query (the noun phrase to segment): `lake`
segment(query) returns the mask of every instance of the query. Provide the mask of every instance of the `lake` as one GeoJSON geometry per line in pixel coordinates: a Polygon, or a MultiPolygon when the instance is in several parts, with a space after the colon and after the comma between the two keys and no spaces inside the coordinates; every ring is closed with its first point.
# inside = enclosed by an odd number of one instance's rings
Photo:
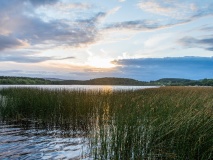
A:
{"type": "Polygon", "coordinates": [[[67,89],[72,90],[81,89],[86,90],[84,89],[93,90],[134,90],[141,89],[152,88],[156,88],[159,86],[127,86],[111,85],[0,85],[0,89],[3,88],[15,87],[30,88],[36,88],[53,89],[67,89]]]}

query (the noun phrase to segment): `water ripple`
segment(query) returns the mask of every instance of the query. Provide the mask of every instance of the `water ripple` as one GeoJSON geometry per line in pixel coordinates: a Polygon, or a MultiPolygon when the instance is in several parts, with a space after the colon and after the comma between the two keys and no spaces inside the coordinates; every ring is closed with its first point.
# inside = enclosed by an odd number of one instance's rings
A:
{"type": "Polygon", "coordinates": [[[33,128],[25,129],[17,125],[9,125],[0,123],[0,159],[8,160],[22,159],[26,160],[43,159],[87,159],[86,153],[88,150],[87,139],[82,136],[73,136],[65,134],[59,130],[55,130],[49,131],[45,129],[37,129],[33,128]]]}

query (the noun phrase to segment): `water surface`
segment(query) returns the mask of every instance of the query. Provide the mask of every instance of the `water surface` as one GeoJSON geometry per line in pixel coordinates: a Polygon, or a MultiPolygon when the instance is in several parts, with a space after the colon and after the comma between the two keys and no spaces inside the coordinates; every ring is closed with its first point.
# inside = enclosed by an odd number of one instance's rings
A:
{"type": "Polygon", "coordinates": [[[37,129],[32,127],[26,128],[22,126],[11,124],[4,124],[0,123],[0,159],[27,159],[31,160],[36,159],[86,159],[87,155],[87,140],[85,137],[77,136],[70,136],[65,134],[60,130],[55,130],[37,129]]]}
{"type": "Polygon", "coordinates": [[[53,89],[67,89],[71,90],[75,89],[98,90],[134,90],[138,89],[155,88],[159,86],[129,86],[113,85],[0,85],[0,89],[3,88],[15,87],[30,88],[36,88],[53,89]]]}

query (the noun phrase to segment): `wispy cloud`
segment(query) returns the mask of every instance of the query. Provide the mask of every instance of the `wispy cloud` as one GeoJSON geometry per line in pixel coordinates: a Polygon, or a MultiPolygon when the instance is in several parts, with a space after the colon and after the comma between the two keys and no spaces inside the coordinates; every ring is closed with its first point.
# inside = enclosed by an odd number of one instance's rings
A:
{"type": "Polygon", "coordinates": [[[178,1],[160,0],[153,0],[149,1],[145,0],[140,1],[137,5],[141,10],[159,15],[160,15],[177,19],[188,19],[192,17],[200,16],[209,14],[213,14],[212,13],[211,5],[205,6],[200,6],[200,4],[195,1],[184,1],[176,0],[178,1]]]}
{"type": "Polygon", "coordinates": [[[47,5],[51,5],[56,3],[60,0],[23,0],[26,2],[30,2],[32,5],[37,6],[47,5]]]}
{"type": "Polygon", "coordinates": [[[169,22],[163,23],[161,21],[155,20],[136,20],[132,21],[127,21],[116,23],[110,24],[105,27],[106,30],[116,29],[119,30],[126,29],[130,30],[147,31],[162,29],[167,28],[174,26],[181,25],[189,22],[191,20],[182,20],[169,22]]]}
{"type": "Polygon", "coordinates": [[[203,27],[199,30],[201,31],[205,31],[206,33],[206,31],[211,32],[213,31],[213,26],[207,26],[203,27]]]}
{"type": "Polygon", "coordinates": [[[114,8],[113,8],[107,12],[107,15],[111,15],[114,14],[120,10],[122,8],[119,6],[114,8]]]}
{"type": "Polygon", "coordinates": [[[196,4],[190,3],[188,4],[175,2],[171,1],[165,1],[164,3],[161,3],[161,1],[143,1],[139,3],[138,2],[137,6],[145,11],[165,16],[169,18],[164,18],[160,17],[152,19],[152,18],[148,20],[147,19],[143,19],[119,22],[106,25],[105,29],[115,29],[119,30],[122,29],[135,30],[144,31],[148,31],[167,28],[169,27],[173,27],[178,25],[182,25],[193,21],[199,18],[210,15],[213,15],[213,11],[211,8],[213,5],[205,6],[199,8],[196,4]],[[164,4],[166,2],[168,3],[164,4]]]}
{"type": "Polygon", "coordinates": [[[181,39],[180,38],[179,43],[182,45],[186,47],[193,48],[201,48],[211,51],[213,51],[213,39],[212,37],[208,37],[199,39],[191,37],[185,37],[181,39]]]}
{"type": "Polygon", "coordinates": [[[58,3],[54,6],[57,10],[57,8],[60,9],[64,10],[77,9],[87,9],[91,8],[91,5],[90,5],[86,3],[58,3]]]}
{"type": "Polygon", "coordinates": [[[2,52],[0,55],[0,62],[7,62],[24,63],[36,63],[48,61],[55,60],[60,60],[58,61],[63,60],[74,59],[76,58],[72,56],[68,57],[60,57],[48,56],[50,57],[46,56],[40,56],[37,54],[33,52],[25,52],[21,51],[23,52],[15,52],[17,53],[9,52],[2,52]]]}
{"type": "Polygon", "coordinates": [[[56,72],[52,71],[38,70],[37,71],[33,70],[23,70],[19,69],[21,70],[0,70],[0,75],[6,76],[10,76],[27,77],[31,77],[36,78],[34,77],[45,78],[50,78],[55,77],[61,79],[68,79],[71,77],[69,76],[74,77],[76,76],[75,74],[71,74],[65,75],[65,72],[56,72]]]}
{"type": "Polygon", "coordinates": [[[143,1],[137,4],[137,6],[141,9],[145,11],[154,13],[159,14],[170,16],[169,13],[174,12],[174,7],[162,5],[162,3],[151,1],[143,1]]]}
{"type": "Polygon", "coordinates": [[[99,12],[97,13],[92,17],[88,19],[82,20],[77,20],[80,22],[85,22],[89,24],[95,26],[93,25],[97,25],[101,22],[108,16],[112,15],[119,11],[119,9],[122,7],[117,6],[119,7],[116,7],[104,12],[99,12]]]}

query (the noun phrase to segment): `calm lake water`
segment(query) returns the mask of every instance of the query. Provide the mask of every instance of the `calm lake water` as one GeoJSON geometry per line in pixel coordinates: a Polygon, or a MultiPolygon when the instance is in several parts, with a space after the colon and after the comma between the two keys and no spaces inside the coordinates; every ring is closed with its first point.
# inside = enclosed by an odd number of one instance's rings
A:
{"type": "Polygon", "coordinates": [[[3,88],[16,87],[33,88],[37,88],[54,89],[67,89],[71,90],[75,89],[92,90],[134,90],[138,89],[155,88],[159,86],[127,86],[111,85],[0,85],[0,89],[3,88]]]}
{"type": "MultiPolygon", "coordinates": [[[[0,122],[0,159],[6,159],[4,160],[15,159],[13,160],[20,159],[29,159],[27,160],[42,159],[92,159],[88,154],[88,146],[89,148],[88,139],[82,133],[76,134],[69,134],[69,131],[63,131],[57,128],[52,130],[45,128],[36,128],[34,121],[26,126],[22,124],[6,123],[0,122]]],[[[155,88],[155,86],[117,86],[87,85],[0,85],[0,88],[17,87],[43,88],[48,89],[68,89],[70,90],[75,89],[103,90],[132,90],[150,88],[155,88]]]]}

